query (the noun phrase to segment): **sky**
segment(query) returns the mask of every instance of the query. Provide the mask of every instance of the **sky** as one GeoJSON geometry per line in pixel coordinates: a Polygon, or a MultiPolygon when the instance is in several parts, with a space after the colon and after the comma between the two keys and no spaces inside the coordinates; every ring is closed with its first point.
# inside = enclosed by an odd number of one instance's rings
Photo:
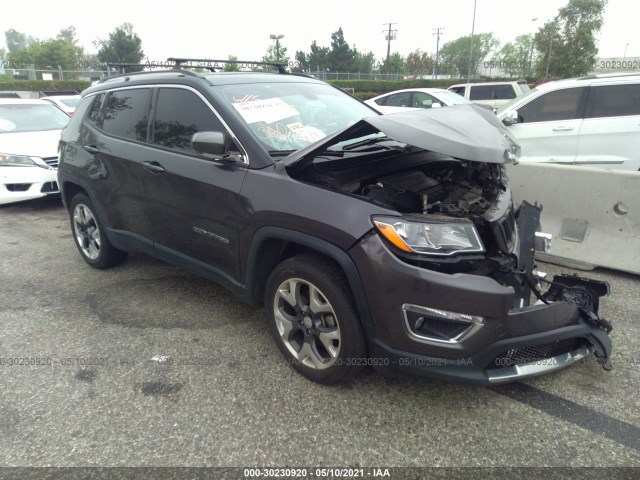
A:
{"type": "MultiPolygon", "coordinates": [[[[94,41],[107,36],[119,25],[128,21],[142,40],[142,48],[149,61],[163,61],[170,57],[226,59],[231,54],[242,60],[260,60],[273,40],[268,39],[270,34],[285,35],[280,44],[286,48],[292,60],[297,49],[308,52],[313,39],[321,46],[330,46],[331,34],[342,26],[346,42],[362,51],[372,51],[378,61],[386,56],[385,24],[392,22],[398,38],[391,43],[391,51],[405,55],[417,49],[432,53],[436,50],[435,28],[444,27],[441,44],[472,32],[474,0],[427,1],[399,0],[391,2],[375,2],[371,0],[259,1],[244,0],[199,2],[191,0],[168,2],[141,0],[111,0],[101,3],[72,0],[29,0],[29,15],[21,7],[4,10],[0,20],[0,33],[12,28],[40,39],[52,38],[63,28],[74,25],[80,45],[89,53],[95,53],[94,41]]],[[[533,33],[556,14],[569,0],[547,0],[534,2],[525,0],[477,0],[475,33],[492,32],[503,44],[514,40],[517,35],[533,33]]],[[[640,36],[637,32],[640,7],[636,0],[609,0],[605,11],[603,28],[598,36],[599,57],[622,57],[626,50],[626,57],[640,57],[640,36]]],[[[2,35],[0,46],[5,42],[2,35]]]]}

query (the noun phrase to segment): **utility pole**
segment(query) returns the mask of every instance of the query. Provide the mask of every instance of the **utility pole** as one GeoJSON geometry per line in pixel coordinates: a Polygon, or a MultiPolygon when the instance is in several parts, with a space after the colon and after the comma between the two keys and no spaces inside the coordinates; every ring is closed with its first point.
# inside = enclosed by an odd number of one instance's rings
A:
{"type": "Polygon", "coordinates": [[[392,25],[396,25],[396,23],[390,23],[386,24],[382,24],[384,25],[388,25],[388,31],[387,29],[383,30],[383,33],[385,33],[385,40],[386,38],[388,44],[387,49],[387,56],[386,58],[387,68],[389,68],[390,50],[390,44],[391,40],[395,40],[396,39],[397,29],[393,30],[392,29],[392,25]]]}
{"type": "Polygon", "coordinates": [[[438,27],[434,29],[431,29],[436,32],[432,34],[437,37],[437,43],[436,56],[433,75],[437,80],[438,73],[439,51],[439,45],[440,37],[444,34],[440,31],[444,31],[444,27],[438,27]]]}
{"type": "Polygon", "coordinates": [[[470,43],[469,60],[468,67],[467,82],[470,82],[471,74],[472,55],[473,49],[473,39],[475,27],[476,7],[477,0],[474,0],[474,5],[473,18],[471,35],[470,39],[470,43]]]}

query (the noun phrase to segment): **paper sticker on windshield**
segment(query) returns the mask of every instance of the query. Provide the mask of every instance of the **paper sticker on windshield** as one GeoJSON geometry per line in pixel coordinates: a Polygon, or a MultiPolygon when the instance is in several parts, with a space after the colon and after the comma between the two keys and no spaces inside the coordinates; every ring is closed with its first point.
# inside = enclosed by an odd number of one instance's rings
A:
{"type": "Polygon", "coordinates": [[[273,123],[286,118],[300,114],[297,110],[279,98],[271,98],[273,99],[252,101],[241,103],[234,103],[233,105],[247,123],[251,124],[258,122],[273,123]]]}
{"type": "Polygon", "coordinates": [[[293,132],[298,132],[304,129],[305,128],[304,125],[299,122],[294,122],[296,123],[287,124],[288,129],[292,131],[293,132]]]}

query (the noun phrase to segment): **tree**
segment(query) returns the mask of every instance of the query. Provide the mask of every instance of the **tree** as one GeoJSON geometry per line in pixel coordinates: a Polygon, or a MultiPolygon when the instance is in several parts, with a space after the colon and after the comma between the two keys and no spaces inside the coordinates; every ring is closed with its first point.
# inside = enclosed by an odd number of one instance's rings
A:
{"type": "Polygon", "coordinates": [[[37,68],[42,69],[57,69],[59,65],[64,70],[75,70],[77,63],[82,59],[83,53],[82,49],[75,46],[66,40],[58,38],[59,39],[49,39],[44,41],[36,40],[32,42],[29,46],[9,54],[9,59],[12,63],[29,65],[32,64],[37,68]]]}
{"type": "Polygon", "coordinates": [[[427,53],[420,50],[421,49],[417,49],[413,52],[409,53],[405,60],[405,66],[408,73],[419,75],[427,74],[433,70],[434,62],[433,58],[427,53]]]}
{"type": "MultiPolygon", "coordinates": [[[[443,73],[448,73],[460,76],[466,76],[468,72],[469,66],[471,43],[471,36],[464,36],[450,42],[445,43],[440,50],[440,61],[441,65],[438,69],[443,73]]],[[[473,35],[473,49],[471,57],[471,74],[475,73],[477,67],[493,50],[499,46],[499,41],[494,37],[492,33],[480,33],[473,35]]]]}
{"type": "Polygon", "coordinates": [[[8,51],[9,54],[13,53],[28,47],[30,44],[34,42],[34,38],[23,33],[19,32],[14,29],[10,29],[5,32],[5,38],[8,51]]]}
{"type": "Polygon", "coordinates": [[[324,70],[328,69],[330,64],[329,53],[329,47],[319,47],[314,39],[311,45],[309,54],[308,59],[308,63],[312,71],[313,70],[324,70]]]}
{"type": "Polygon", "coordinates": [[[288,55],[287,48],[282,45],[279,40],[276,40],[276,43],[269,46],[266,53],[262,58],[262,62],[275,63],[288,64],[290,59],[288,55]]]}
{"type": "Polygon", "coordinates": [[[383,61],[380,71],[384,73],[394,73],[405,74],[406,72],[405,58],[398,52],[394,52],[394,53],[390,55],[388,59],[386,57],[383,61]]]}
{"type": "Polygon", "coordinates": [[[328,54],[329,64],[329,69],[338,72],[347,72],[352,71],[355,55],[354,51],[350,48],[348,43],[344,40],[344,34],[341,27],[335,32],[331,34],[331,48],[328,54]]]}
{"type": "MultiPolygon", "coordinates": [[[[237,64],[232,63],[228,63],[224,65],[223,70],[225,72],[236,72],[240,71],[239,65],[237,64]]],[[[229,61],[236,61],[238,60],[237,56],[231,55],[229,55],[228,58],[229,61]]]]}
{"type": "Polygon", "coordinates": [[[351,71],[359,73],[370,73],[374,69],[375,61],[375,55],[371,52],[361,52],[354,46],[353,50],[354,54],[353,65],[351,71]]]}
{"type": "Polygon", "coordinates": [[[75,46],[77,44],[76,33],[76,28],[73,26],[69,26],[69,27],[61,29],[56,38],[65,40],[75,46]]]}
{"type": "Polygon", "coordinates": [[[493,58],[491,63],[504,72],[511,76],[523,77],[530,76],[532,71],[531,67],[533,63],[533,35],[521,35],[515,38],[515,42],[508,42],[501,48],[493,58]]]}
{"type": "MultiPolygon", "coordinates": [[[[110,33],[108,39],[100,39],[94,43],[98,48],[98,57],[101,62],[106,63],[140,63],[144,57],[144,54],[141,46],[142,42],[138,35],[133,32],[133,26],[129,23],[125,23],[110,33]]],[[[128,72],[140,70],[141,69],[136,67],[124,69],[128,72]]]]}
{"type": "Polygon", "coordinates": [[[595,37],[602,27],[604,10],[607,0],[569,0],[568,4],[559,10],[558,15],[541,27],[534,37],[535,47],[538,52],[538,61],[536,67],[536,72],[539,77],[551,76],[557,78],[564,78],[585,75],[594,67],[597,59],[598,50],[595,37]]]}

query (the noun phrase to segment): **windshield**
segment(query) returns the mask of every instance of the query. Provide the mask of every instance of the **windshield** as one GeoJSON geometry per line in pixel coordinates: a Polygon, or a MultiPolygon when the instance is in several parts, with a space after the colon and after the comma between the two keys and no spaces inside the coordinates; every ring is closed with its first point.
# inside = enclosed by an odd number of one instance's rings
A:
{"type": "Polygon", "coordinates": [[[470,104],[474,103],[469,100],[458,94],[451,91],[443,91],[436,94],[440,97],[452,105],[466,104],[470,104]]]}
{"type": "Polygon", "coordinates": [[[65,99],[61,99],[61,102],[67,106],[69,107],[76,108],[80,100],[80,98],[69,98],[65,99]]]}
{"type": "Polygon", "coordinates": [[[230,85],[220,87],[224,98],[234,109],[243,122],[247,124],[254,135],[266,148],[271,154],[276,155],[300,149],[349,126],[366,117],[377,115],[375,111],[348,95],[326,84],[294,83],[270,83],[230,85]]]}
{"type": "Polygon", "coordinates": [[[0,106],[0,133],[10,133],[36,131],[51,130],[56,130],[64,128],[69,120],[69,116],[53,105],[47,104],[5,104],[0,106]]]}
{"type": "MultiPolygon", "coordinates": [[[[535,87],[534,89],[528,89],[526,92],[502,105],[497,109],[496,114],[496,115],[500,115],[503,112],[507,110],[514,104],[531,95],[537,91],[535,87]]],[[[527,88],[529,88],[528,85],[527,88]]]]}

